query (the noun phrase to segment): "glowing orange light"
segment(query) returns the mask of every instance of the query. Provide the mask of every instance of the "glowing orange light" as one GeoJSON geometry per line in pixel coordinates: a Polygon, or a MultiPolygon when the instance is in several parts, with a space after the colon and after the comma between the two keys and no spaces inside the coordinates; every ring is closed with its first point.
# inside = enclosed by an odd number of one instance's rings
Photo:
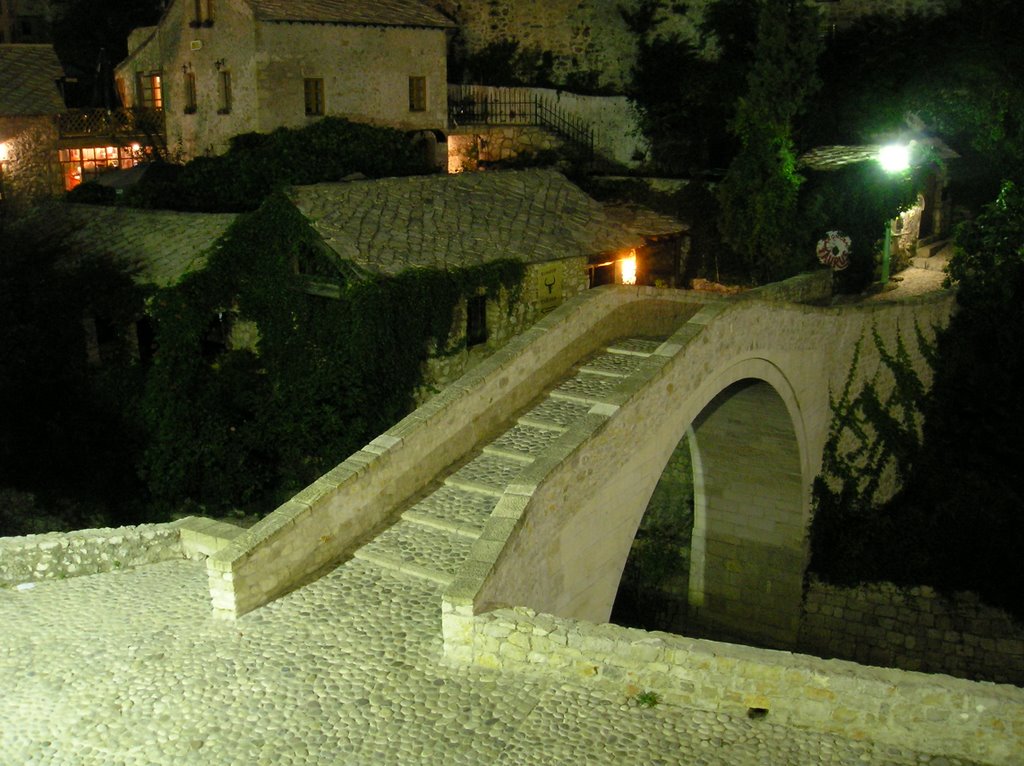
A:
{"type": "Polygon", "coordinates": [[[9,156],[9,147],[7,143],[0,143],[0,162],[7,161],[9,156]]]}
{"type": "Polygon", "coordinates": [[[635,250],[631,250],[629,256],[620,261],[621,265],[622,284],[627,285],[631,285],[636,284],[637,274],[637,263],[635,250]]]}

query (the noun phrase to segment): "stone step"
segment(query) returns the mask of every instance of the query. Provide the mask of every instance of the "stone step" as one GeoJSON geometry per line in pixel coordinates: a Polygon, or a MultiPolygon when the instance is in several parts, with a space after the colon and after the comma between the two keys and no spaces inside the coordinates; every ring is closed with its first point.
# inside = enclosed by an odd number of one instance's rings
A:
{"type": "Polygon", "coordinates": [[[610,350],[591,357],[572,377],[565,379],[543,400],[526,413],[507,431],[482,449],[480,453],[444,480],[444,485],[414,504],[403,513],[401,520],[355,553],[357,559],[444,585],[452,582],[507,486],[559,436],[634,372],[661,343],[645,339],[619,341],[610,350]]]}
{"type": "Polygon", "coordinates": [[[623,378],[619,377],[611,377],[601,374],[594,374],[581,371],[575,376],[562,381],[550,393],[550,397],[569,400],[590,405],[606,401],[622,382],[623,378]]]}
{"type": "Polygon", "coordinates": [[[484,453],[527,463],[531,462],[551,444],[558,436],[560,432],[547,428],[542,428],[522,423],[518,423],[497,439],[484,448],[484,453]]]}
{"type": "Polygon", "coordinates": [[[538,404],[518,419],[519,424],[560,432],[564,432],[575,422],[582,418],[592,408],[590,404],[563,399],[553,399],[549,398],[538,404]]]}
{"type": "Polygon", "coordinates": [[[629,355],[633,355],[643,357],[648,357],[655,353],[663,342],[662,340],[639,338],[627,338],[614,342],[607,348],[607,352],[616,354],[629,355]]]}
{"type": "Polygon", "coordinates": [[[498,501],[498,497],[490,493],[483,493],[452,486],[443,486],[411,507],[403,514],[403,518],[416,523],[463,536],[471,540],[478,538],[486,522],[498,501]]]}
{"type": "Polygon", "coordinates": [[[461,535],[403,519],[378,536],[371,542],[356,551],[354,557],[389,570],[397,571],[446,586],[453,581],[464,560],[468,557],[473,540],[461,535]]]}
{"type": "Polygon", "coordinates": [[[580,372],[614,378],[623,378],[627,377],[639,368],[646,356],[636,354],[616,353],[612,352],[598,355],[592,358],[580,367],[580,372]]]}
{"type": "Polygon", "coordinates": [[[525,465],[523,461],[493,454],[480,454],[447,478],[444,483],[449,486],[500,496],[509,483],[517,477],[525,465]]]}

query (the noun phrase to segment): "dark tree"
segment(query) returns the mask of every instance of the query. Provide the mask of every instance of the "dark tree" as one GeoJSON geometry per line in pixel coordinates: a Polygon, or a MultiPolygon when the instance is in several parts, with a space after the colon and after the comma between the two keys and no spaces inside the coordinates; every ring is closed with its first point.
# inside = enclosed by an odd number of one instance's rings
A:
{"type": "Polygon", "coordinates": [[[815,69],[820,46],[817,18],[814,10],[798,0],[764,0],[758,19],[754,63],[747,78],[747,92],[738,102],[731,129],[742,144],[718,191],[722,210],[720,226],[724,239],[743,259],[750,274],[757,281],[771,281],[791,275],[809,264],[810,248],[803,247],[803,229],[797,215],[799,189],[802,179],[796,171],[796,153],[793,137],[793,124],[817,84],[815,69]]]}
{"type": "MultiPolygon", "coordinates": [[[[131,423],[131,406],[139,382],[130,354],[129,332],[142,309],[142,297],[127,274],[107,259],[73,258],[74,248],[54,240],[44,241],[30,232],[0,230],[0,353],[0,399],[5,405],[0,423],[0,486],[35,493],[40,507],[53,518],[49,526],[70,527],[123,520],[133,517],[144,498],[133,467],[139,437],[131,423]],[[89,361],[87,322],[99,322],[102,360],[89,361]]],[[[0,511],[0,535],[40,531],[30,519],[8,517],[0,511]]]]}
{"type": "MultiPolygon", "coordinates": [[[[641,128],[651,144],[652,160],[661,172],[678,175],[698,175],[712,168],[725,168],[737,149],[737,141],[725,129],[734,112],[752,57],[758,0],[719,0],[708,7],[693,41],[660,32],[662,5],[654,0],[645,0],[634,12],[620,11],[638,41],[637,61],[628,94],[640,113],[641,128]]],[[[687,13],[685,5],[677,3],[669,13],[687,13]]]]}

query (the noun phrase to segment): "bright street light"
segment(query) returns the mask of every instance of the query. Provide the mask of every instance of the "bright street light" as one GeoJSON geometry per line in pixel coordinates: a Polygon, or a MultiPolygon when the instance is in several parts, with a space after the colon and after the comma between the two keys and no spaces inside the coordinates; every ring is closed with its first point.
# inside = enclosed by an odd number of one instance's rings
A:
{"type": "MultiPolygon", "coordinates": [[[[902,173],[910,167],[910,144],[893,143],[881,147],[878,154],[878,160],[883,169],[890,174],[902,173]]],[[[881,282],[884,287],[889,281],[891,246],[891,235],[892,221],[887,221],[885,226],[882,265],[881,282]]]]}
{"type": "Polygon", "coordinates": [[[878,156],[878,160],[884,170],[889,173],[897,173],[902,172],[910,167],[910,146],[906,144],[900,144],[896,143],[886,145],[880,148],[878,156]]]}

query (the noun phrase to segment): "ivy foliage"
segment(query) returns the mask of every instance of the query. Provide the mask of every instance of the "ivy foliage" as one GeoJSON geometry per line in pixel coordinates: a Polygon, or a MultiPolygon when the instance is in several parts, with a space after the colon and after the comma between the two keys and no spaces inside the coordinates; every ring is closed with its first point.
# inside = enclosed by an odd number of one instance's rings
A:
{"type": "Polygon", "coordinates": [[[483,289],[495,298],[503,290],[516,294],[526,268],[520,261],[502,261],[464,269],[413,269],[396,276],[345,280],[303,217],[282,193],[273,193],[257,211],[241,215],[215,247],[205,269],[160,292],[152,302],[158,350],[146,384],[142,407],[150,439],[143,458],[143,473],[156,501],[172,509],[188,499],[209,508],[245,507],[268,510],[396,422],[409,411],[430,349],[444,351],[458,301],[483,289]],[[237,349],[206,357],[200,352],[211,321],[219,314],[255,323],[260,333],[257,351],[237,349]],[[322,261],[319,273],[333,269],[341,291],[338,299],[318,297],[303,291],[304,279],[295,269],[295,261],[322,261]]]}
{"type": "MultiPolygon", "coordinates": [[[[858,341],[845,385],[838,397],[829,397],[833,417],[823,452],[821,472],[812,485],[813,517],[810,531],[811,551],[810,569],[829,582],[849,584],[885,578],[893,556],[915,555],[906,549],[908,538],[899,536],[898,526],[879,495],[881,480],[888,475],[898,486],[910,476],[921,449],[922,414],[920,408],[925,396],[925,386],[915,370],[902,335],[898,334],[894,351],[889,350],[875,328],[871,336],[882,361],[878,371],[856,392],[853,384],[859,377],[863,339],[858,341]],[[879,376],[884,369],[894,378],[891,392],[883,397],[879,391],[879,376]]],[[[925,359],[934,360],[934,348],[916,327],[917,345],[925,359]]]]}
{"type": "MultiPolygon", "coordinates": [[[[327,116],[301,129],[279,128],[268,134],[248,133],[233,137],[228,151],[224,155],[196,158],[184,165],[157,162],[135,186],[126,190],[118,201],[126,206],[208,212],[238,212],[255,210],[273,190],[285,186],[337,181],[354,173],[369,177],[400,176],[430,172],[425,157],[418,153],[406,134],[398,130],[351,122],[342,118],[327,116]]],[[[84,184],[69,194],[69,201],[110,202],[110,193],[92,189],[96,185],[84,184]]]]}

